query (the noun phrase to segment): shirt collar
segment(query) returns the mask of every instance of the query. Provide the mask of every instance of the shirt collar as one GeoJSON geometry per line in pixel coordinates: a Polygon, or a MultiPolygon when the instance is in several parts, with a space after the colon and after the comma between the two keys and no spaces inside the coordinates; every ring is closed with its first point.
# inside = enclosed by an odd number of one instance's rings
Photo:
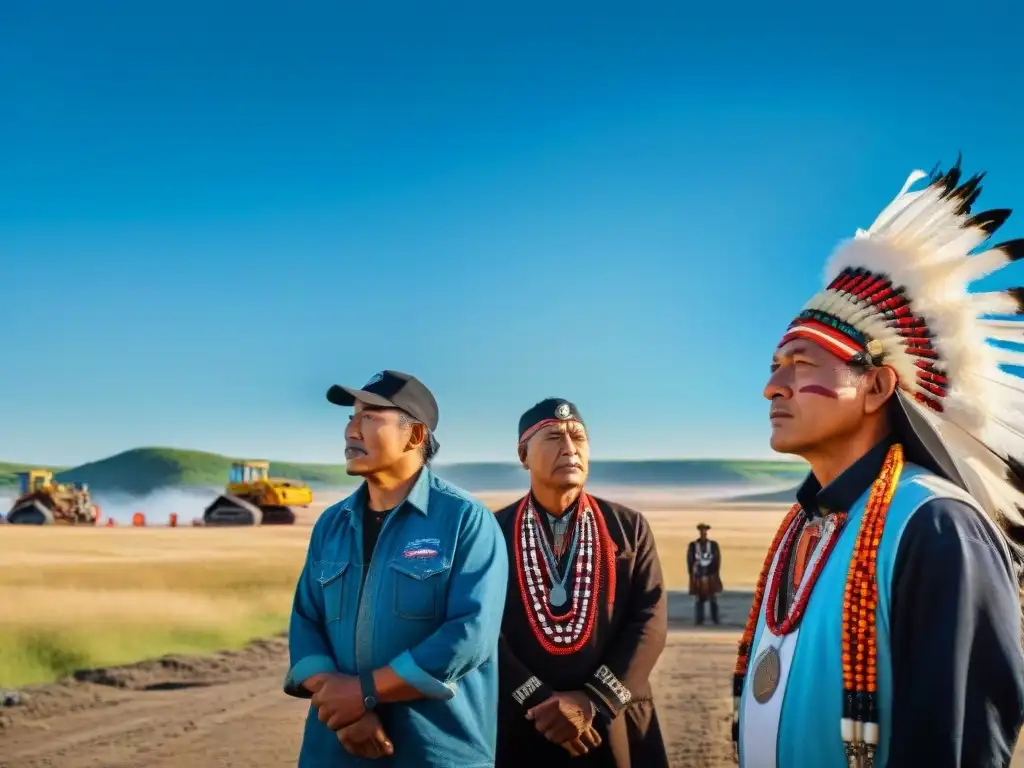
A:
{"type": "Polygon", "coordinates": [[[813,473],[809,474],[796,493],[797,500],[803,510],[809,515],[817,515],[833,511],[848,511],[870,487],[880,474],[893,439],[890,435],[883,439],[824,488],[823,489],[813,473]]]}
{"type": "MultiPolygon", "coordinates": [[[[431,482],[431,474],[428,468],[424,466],[406,498],[394,508],[398,510],[403,504],[407,504],[425,517],[428,511],[431,482]]],[[[340,503],[340,510],[347,514],[363,509],[366,503],[367,485],[365,480],[354,492],[340,503]]]]}
{"type": "Polygon", "coordinates": [[[560,518],[541,505],[531,491],[531,497],[534,508],[539,512],[543,513],[545,517],[553,521],[564,520],[568,519],[572,517],[579,505],[579,497],[574,501],[560,518]]]}

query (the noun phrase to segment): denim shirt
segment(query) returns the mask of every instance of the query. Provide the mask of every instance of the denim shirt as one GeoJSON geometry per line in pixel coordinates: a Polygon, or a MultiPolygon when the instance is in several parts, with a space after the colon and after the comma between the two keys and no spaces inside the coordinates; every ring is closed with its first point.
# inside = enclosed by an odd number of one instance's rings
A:
{"type": "Polygon", "coordinates": [[[386,516],[363,586],[362,517],[366,496],[365,483],[349,497],[325,510],[313,528],[305,564],[297,583],[289,632],[290,668],[283,688],[288,695],[310,698],[300,683],[316,674],[337,672],[354,676],[363,668],[376,669],[387,666],[426,697],[416,701],[378,705],[376,709],[395,750],[391,757],[366,760],[349,754],[310,706],[306,721],[298,768],[377,766],[384,768],[491,768],[495,761],[498,684],[498,644],[508,577],[507,547],[493,514],[482,503],[424,468],[405,501],[386,516]]]}

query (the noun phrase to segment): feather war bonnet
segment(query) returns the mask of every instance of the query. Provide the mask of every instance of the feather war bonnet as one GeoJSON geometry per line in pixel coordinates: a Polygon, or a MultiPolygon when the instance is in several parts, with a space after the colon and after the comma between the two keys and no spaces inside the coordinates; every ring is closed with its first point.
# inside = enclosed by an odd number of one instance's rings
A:
{"type": "Polygon", "coordinates": [[[790,326],[781,343],[798,336],[814,341],[850,363],[890,366],[899,377],[896,398],[919,441],[924,462],[969,493],[1002,530],[1020,573],[1024,552],[1024,379],[1003,370],[1002,365],[1024,366],[1024,321],[1005,317],[1024,313],[1024,289],[970,293],[967,286],[1024,256],[1024,239],[981,248],[1010,215],[1010,209],[992,209],[971,215],[971,208],[981,193],[982,172],[961,182],[960,160],[946,173],[913,171],[899,193],[869,227],[838,246],[826,266],[826,288],[813,297],[790,326]],[[988,340],[1020,344],[1019,351],[993,346],[988,340]],[[929,179],[924,189],[910,191],[920,179],[929,179]]]}

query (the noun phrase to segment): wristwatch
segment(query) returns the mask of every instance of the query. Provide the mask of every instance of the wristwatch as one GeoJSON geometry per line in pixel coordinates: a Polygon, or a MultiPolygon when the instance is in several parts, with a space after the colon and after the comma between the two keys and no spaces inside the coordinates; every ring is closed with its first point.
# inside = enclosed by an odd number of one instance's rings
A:
{"type": "Polygon", "coordinates": [[[372,669],[365,670],[360,673],[360,681],[364,707],[367,712],[372,711],[376,706],[378,702],[377,697],[377,692],[372,669]]]}

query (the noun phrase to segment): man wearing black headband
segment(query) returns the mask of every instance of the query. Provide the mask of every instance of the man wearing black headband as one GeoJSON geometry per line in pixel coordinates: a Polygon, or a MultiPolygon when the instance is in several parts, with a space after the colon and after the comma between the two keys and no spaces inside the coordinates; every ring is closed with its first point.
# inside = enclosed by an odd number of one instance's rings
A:
{"type": "Polygon", "coordinates": [[[337,768],[366,765],[365,759],[385,758],[391,768],[491,767],[495,760],[496,728],[497,648],[508,574],[506,547],[492,513],[480,502],[432,473],[428,465],[438,447],[433,435],[439,419],[434,397],[416,377],[389,369],[376,375],[361,389],[332,386],[326,397],[332,404],[353,407],[345,433],[346,471],[365,480],[352,495],[325,510],[312,531],[307,559],[297,584],[289,633],[290,664],[284,692],[310,700],[298,768],[337,768]]]}
{"type": "Polygon", "coordinates": [[[589,495],[583,489],[588,473],[589,445],[586,427],[574,403],[553,397],[537,404],[520,418],[518,455],[530,475],[530,493],[496,514],[508,545],[510,576],[499,653],[498,766],[521,767],[591,766],[595,768],[668,768],[669,764],[652,697],[649,677],[664,647],[667,633],[667,600],[652,532],[641,513],[589,495]]]}

